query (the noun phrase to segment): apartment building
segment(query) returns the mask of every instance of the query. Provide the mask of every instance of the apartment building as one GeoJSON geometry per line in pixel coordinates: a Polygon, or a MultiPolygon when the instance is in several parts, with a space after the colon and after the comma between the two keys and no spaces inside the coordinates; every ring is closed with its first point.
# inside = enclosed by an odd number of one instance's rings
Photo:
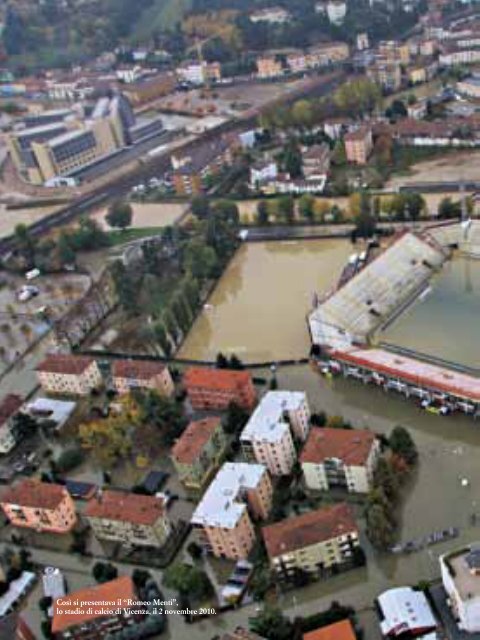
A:
{"type": "Polygon", "coordinates": [[[77,520],[74,503],[65,486],[28,479],[24,479],[18,484],[8,487],[0,497],[0,504],[6,516],[14,526],[33,529],[40,532],[59,533],[67,533],[72,529],[77,520]]]}
{"type": "Polygon", "coordinates": [[[257,74],[259,78],[267,79],[268,78],[274,78],[282,75],[284,71],[282,63],[280,60],[273,56],[263,56],[256,59],[257,74]]]}
{"type": "Polygon", "coordinates": [[[38,381],[45,392],[54,394],[77,395],[88,395],[93,390],[101,387],[103,381],[101,373],[96,361],[92,358],[87,356],[79,356],[67,354],[50,354],[38,365],[36,369],[38,381]]]}
{"type": "Polygon", "coordinates": [[[256,393],[250,372],[197,367],[189,367],[184,374],[183,383],[193,409],[212,409],[223,410],[227,408],[230,403],[234,403],[248,410],[252,409],[256,402],[256,393]]]}
{"type": "Polygon", "coordinates": [[[218,174],[222,168],[231,164],[233,159],[232,152],[232,145],[224,138],[220,137],[205,143],[202,143],[190,150],[189,155],[183,156],[171,155],[171,162],[173,171],[172,178],[174,188],[177,195],[193,195],[202,193],[206,187],[208,177],[218,174]]]}
{"type": "Polygon", "coordinates": [[[277,391],[270,391],[262,399],[250,418],[240,437],[243,452],[247,460],[264,464],[272,475],[286,475],[290,474],[297,458],[294,441],[303,442],[307,439],[309,428],[310,412],[305,392],[277,391]]]}
{"type": "Polygon", "coordinates": [[[139,599],[132,579],[128,576],[123,576],[105,583],[71,592],[66,599],[60,599],[55,602],[51,629],[55,640],[96,640],[109,637],[120,637],[121,629],[136,627],[145,618],[144,614],[129,614],[127,609],[141,610],[132,606],[139,599]],[[88,606],[77,607],[63,603],[78,602],[88,603],[88,606]],[[106,603],[120,603],[118,607],[111,607],[106,603]]]}
{"type": "Polygon", "coordinates": [[[311,429],[304,447],[301,453],[300,458],[305,485],[308,489],[326,491],[337,487],[356,493],[367,493],[371,488],[374,470],[380,454],[380,444],[373,433],[367,430],[352,429],[316,428],[311,429]]]}
{"type": "Polygon", "coordinates": [[[344,502],[293,517],[262,528],[263,537],[272,569],[281,577],[289,579],[299,571],[305,572],[313,576],[322,576],[337,568],[351,564],[354,559],[355,550],[360,547],[357,527],[351,507],[344,502]]]}
{"type": "Polygon", "coordinates": [[[125,394],[137,389],[157,391],[161,395],[167,397],[171,397],[175,391],[174,384],[169,369],[162,362],[139,360],[116,360],[112,363],[111,372],[112,385],[119,394],[125,394]]]}
{"type": "Polygon", "coordinates": [[[154,547],[162,547],[173,530],[167,514],[164,500],[160,498],[121,491],[102,491],[89,501],[84,511],[84,515],[98,539],[128,545],[154,547]]]}
{"type": "Polygon", "coordinates": [[[330,166],[330,160],[331,154],[329,146],[325,143],[321,143],[312,146],[302,151],[303,169],[304,177],[308,180],[325,178],[328,173],[330,166]]]}
{"type": "Polygon", "coordinates": [[[447,602],[460,630],[467,633],[478,634],[480,630],[480,543],[473,543],[462,548],[443,555],[439,558],[443,586],[448,596],[447,602]]]}
{"type": "Polygon", "coordinates": [[[379,55],[384,58],[389,62],[399,62],[404,65],[408,65],[410,62],[410,49],[409,45],[394,40],[392,41],[383,41],[379,43],[378,50],[379,55]]]}
{"type": "Polygon", "coordinates": [[[399,62],[389,62],[383,59],[377,59],[373,64],[367,67],[367,76],[386,91],[398,91],[402,85],[402,69],[399,62]]]}
{"type": "Polygon", "coordinates": [[[220,417],[210,417],[191,422],[175,443],[171,452],[171,458],[180,479],[186,488],[199,489],[203,486],[219,464],[227,445],[227,439],[223,430],[220,417]]]}
{"type": "Polygon", "coordinates": [[[347,161],[354,164],[361,165],[366,164],[373,149],[373,140],[371,127],[366,126],[361,126],[361,127],[344,135],[344,141],[347,161]]]}
{"type": "Polygon", "coordinates": [[[200,543],[207,551],[215,556],[235,560],[246,559],[255,542],[255,532],[252,519],[263,520],[267,518],[271,507],[273,490],[268,471],[264,465],[228,462],[224,464],[211,483],[197,507],[190,521],[197,531],[200,543]]]}
{"type": "Polygon", "coordinates": [[[5,454],[10,452],[15,446],[17,442],[14,430],[14,418],[18,413],[23,404],[23,399],[19,396],[15,394],[9,394],[4,397],[0,404],[0,454],[5,454]]]}
{"type": "Polygon", "coordinates": [[[265,183],[278,177],[278,167],[276,162],[272,160],[267,160],[263,162],[258,162],[250,168],[250,185],[251,189],[255,190],[265,183]]]}

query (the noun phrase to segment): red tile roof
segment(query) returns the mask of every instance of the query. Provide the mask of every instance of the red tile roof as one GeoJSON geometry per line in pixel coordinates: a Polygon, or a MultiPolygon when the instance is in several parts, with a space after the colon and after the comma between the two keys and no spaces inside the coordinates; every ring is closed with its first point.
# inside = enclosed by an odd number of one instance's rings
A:
{"type": "Polygon", "coordinates": [[[81,374],[95,361],[93,358],[86,356],[81,356],[65,354],[49,354],[35,369],[40,372],[67,374],[81,374]]]}
{"type": "Polygon", "coordinates": [[[8,420],[16,413],[18,412],[21,407],[23,403],[23,399],[19,396],[15,394],[7,394],[3,399],[0,404],[0,426],[4,424],[8,420]]]}
{"type": "Polygon", "coordinates": [[[165,365],[160,362],[140,360],[118,360],[113,362],[111,370],[113,377],[144,380],[148,380],[162,373],[165,369],[165,365]]]}
{"type": "Polygon", "coordinates": [[[353,141],[362,141],[371,133],[371,129],[365,126],[363,126],[358,129],[347,133],[344,137],[344,142],[353,141]]]}
{"type": "Polygon", "coordinates": [[[184,374],[184,383],[187,388],[192,387],[199,387],[217,390],[234,392],[246,385],[251,383],[251,376],[249,372],[245,371],[237,371],[222,369],[218,369],[195,367],[189,367],[184,374]]]}
{"type": "Polygon", "coordinates": [[[179,438],[173,447],[171,454],[174,459],[180,463],[185,464],[192,464],[199,456],[203,449],[217,429],[221,421],[220,417],[210,417],[197,421],[191,422],[179,438]]]}
{"type": "Polygon", "coordinates": [[[58,507],[68,493],[63,485],[41,482],[37,480],[25,479],[18,484],[7,488],[2,494],[0,499],[3,504],[12,504],[24,507],[42,508],[52,510],[58,507]]]}
{"type": "Polygon", "coordinates": [[[356,640],[356,635],[350,620],[346,619],[315,630],[304,634],[303,636],[303,640],[356,640]]]}
{"type": "Polygon", "coordinates": [[[105,491],[99,496],[91,499],[84,510],[87,517],[94,517],[131,523],[141,525],[153,525],[165,511],[163,499],[152,496],[141,495],[122,491],[105,491]]]}
{"type": "Polygon", "coordinates": [[[375,435],[368,430],[348,429],[322,428],[315,427],[311,429],[300,457],[300,462],[313,463],[322,464],[326,459],[336,458],[342,460],[346,465],[353,466],[363,466],[367,460],[375,440],[375,435]]]}
{"type": "Polygon", "coordinates": [[[109,618],[113,616],[102,615],[102,609],[110,608],[107,603],[115,602],[115,608],[117,608],[116,600],[120,599],[124,602],[121,606],[128,607],[128,600],[136,600],[137,598],[133,582],[129,576],[123,576],[106,583],[82,589],[69,594],[68,600],[89,603],[88,605],[79,606],[80,613],[76,613],[77,606],[67,605],[57,605],[55,602],[52,624],[52,632],[55,634],[99,618],[109,618]],[[99,602],[98,606],[93,604],[93,602],[99,602]],[[72,611],[72,613],[66,613],[67,610],[72,611]]]}
{"type": "Polygon", "coordinates": [[[270,525],[262,528],[262,532],[269,557],[272,558],[353,532],[358,532],[352,509],[347,503],[342,503],[317,510],[270,525]]]}

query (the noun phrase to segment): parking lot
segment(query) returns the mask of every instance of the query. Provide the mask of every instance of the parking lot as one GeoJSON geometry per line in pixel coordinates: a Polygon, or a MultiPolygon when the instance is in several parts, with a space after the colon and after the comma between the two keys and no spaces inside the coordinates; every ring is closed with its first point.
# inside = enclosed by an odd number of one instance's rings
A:
{"type": "Polygon", "coordinates": [[[3,273],[0,279],[0,375],[13,363],[43,336],[48,332],[52,321],[62,317],[71,306],[87,291],[90,284],[90,277],[80,274],[69,274],[41,276],[29,282],[22,276],[3,273]],[[30,297],[23,301],[19,300],[20,291],[28,291],[25,287],[30,287],[30,297]]]}

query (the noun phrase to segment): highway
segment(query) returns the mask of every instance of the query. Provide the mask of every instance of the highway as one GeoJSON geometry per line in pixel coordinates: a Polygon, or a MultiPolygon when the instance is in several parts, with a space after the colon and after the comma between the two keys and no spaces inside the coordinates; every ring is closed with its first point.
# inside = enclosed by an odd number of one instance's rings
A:
{"type": "MultiPolygon", "coordinates": [[[[83,214],[111,200],[125,195],[138,183],[145,182],[166,172],[170,167],[170,151],[150,158],[129,173],[112,180],[109,184],[98,188],[85,195],[81,196],[65,207],[49,216],[31,225],[29,229],[32,235],[39,236],[46,234],[54,228],[68,223],[83,214]]],[[[186,151],[224,133],[240,132],[253,125],[262,111],[270,109],[281,103],[288,104],[304,96],[312,94],[319,95],[326,95],[338,86],[347,77],[344,71],[335,71],[325,77],[319,77],[309,78],[300,86],[293,91],[271,100],[260,108],[249,110],[243,115],[206,132],[193,141],[189,141],[182,146],[177,147],[177,151],[186,151]]],[[[13,247],[13,237],[9,236],[0,240],[0,257],[6,256],[13,247]]]]}

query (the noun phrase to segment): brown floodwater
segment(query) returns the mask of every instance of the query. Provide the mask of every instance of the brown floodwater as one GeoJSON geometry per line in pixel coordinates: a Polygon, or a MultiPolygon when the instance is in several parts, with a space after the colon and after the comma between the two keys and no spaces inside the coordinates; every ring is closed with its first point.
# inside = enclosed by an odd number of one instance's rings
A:
{"type": "Polygon", "coordinates": [[[179,356],[202,359],[214,359],[218,352],[235,353],[246,362],[260,362],[302,357],[308,353],[310,345],[306,316],[312,305],[313,293],[326,291],[331,287],[352,251],[351,242],[342,239],[249,243],[242,245],[232,260],[179,351],[179,356]]]}

